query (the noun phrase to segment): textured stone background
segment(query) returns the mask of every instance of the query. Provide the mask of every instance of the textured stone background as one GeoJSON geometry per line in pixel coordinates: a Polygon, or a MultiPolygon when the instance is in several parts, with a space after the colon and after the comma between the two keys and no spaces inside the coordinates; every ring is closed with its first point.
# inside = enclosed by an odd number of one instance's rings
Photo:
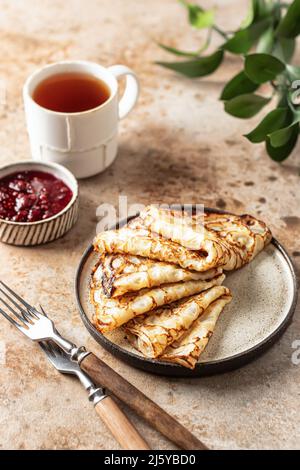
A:
{"type": "MultiPolygon", "coordinates": [[[[0,109],[0,164],[29,158],[29,147],[25,127],[21,95],[21,88],[26,76],[38,67],[52,61],[75,58],[89,59],[108,65],[123,63],[133,68],[141,78],[142,94],[137,108],[120,126],[120,153],[112,167],[103,174],[80,183],[81,195],[81,210],[78,224],[65,238],[43,247],[28,249],[0,246],[0,276],[13,286],[32,303],[41,302],[58,324],[62,332],[75,341],[86,345],[176,417],[211,447],[224,449],[257,448],[300,448],[299,424],[300,368],[291,363],[292,341],[300,337],[299,308],[293,324],[278,343],[266,354],[254,363],[236,372],[211,378],[192,380],[169,379],[148,375],[123,364],[101,349],[89,336],[80,321],[73,294],[74,273],[82,253],[95,232],[97,206],[104,202],[117,203],[119,194],[127,194],[131,203],[167,202],[202,203],[239,212],[248,211],[265,219],[270,225],[275,235],[289,250],[298,268],[300,264],[299,230],[300,224],[299,147],[285,164],[280,166],[270,161],[261,146],[253,146],[241,136],[253,128],[259,117],[252,122],[237,120],[225,114],[218,99],[221,89],[229,78],[241,68],[240,58],[230,56],[217,73],[207,79],[190,81],[158,67],[152,62],[170,57],[155,45],[154,39],[182,48],[196,48],[203,40],[203,32],[193,32],[188,26],[182,7],[174,0],[154,0],[150,2],[134,0],[68,0],[21,1],[1,0],[0,33],[0,83],[7,86],[7,104],[0,109]]],[[[18,449],[63,449],[116,449],[116,443],[96,416],[79,384],[69,378],[60,376],[51,368],[37,348],[1,320],[0,331],[0,447],[18,449]]],[[[229,30],[238,25],[244,14],[247,0],[207,1],[200,2],[208,6],[216,6],[220,25],[229,30]]],[[[170,444],[137,417],[130,415],[154,449],[170,449],[170,444]]]]}

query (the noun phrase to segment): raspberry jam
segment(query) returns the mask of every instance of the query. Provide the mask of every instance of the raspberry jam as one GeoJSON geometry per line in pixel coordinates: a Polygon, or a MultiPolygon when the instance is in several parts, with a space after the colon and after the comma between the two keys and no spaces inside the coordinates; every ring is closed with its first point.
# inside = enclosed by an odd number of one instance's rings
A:
{"type": "Polygon", "coordinates": [[[39,171],[23,171],[14,173],[0,179],[0,218],[8,221],[21,222],[34,222],[47,219],[61,212],[68,204],[71,201],[73,194],[70,188],[60,179],[50,173],[39,171]]]}

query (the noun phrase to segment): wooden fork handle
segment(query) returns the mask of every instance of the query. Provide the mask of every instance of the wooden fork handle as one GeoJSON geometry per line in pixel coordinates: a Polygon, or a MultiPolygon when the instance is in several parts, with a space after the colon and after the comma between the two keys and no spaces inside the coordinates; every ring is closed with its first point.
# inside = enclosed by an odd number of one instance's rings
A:
{"type": "Polygon", "coordinates": [[[131,450],[149,450],[150,448],[140,435],[136,429],[131,423],[115,402],[110,396],[106,396],[96,404],[95,409],[97,413],[120,445],[121,445],[122,449],[131,450]]]}
{"type": "Polygon", "coordinates": [[[106,364],[94,354],[91,353],[84,357],[80,364],[81,368],[87,373],[96,384],[108,390],[119,399],[147,421],[156,429],[182,449],[189,450],[208,450],[208,448],[183,426],[171,416],[125,379],[106,364]]]}

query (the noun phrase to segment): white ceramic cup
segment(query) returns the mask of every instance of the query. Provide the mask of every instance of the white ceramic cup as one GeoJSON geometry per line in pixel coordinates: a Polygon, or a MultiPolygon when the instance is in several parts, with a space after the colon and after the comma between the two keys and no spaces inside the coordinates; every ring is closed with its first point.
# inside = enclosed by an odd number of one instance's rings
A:
{"type": "Polygon", "coordinates": [[[116,158],[118,144],[118,121],[126,116],[132,109],[136,103],[139,93],[139,84],[136,74],[129,68],[122,65],[116,65],[106,68],[93,62],[83,61],[63,61],[48,65],[32,74],[25,83],[23,93],[25,112],[33,160],[58,163],[64,165],[78,178],[83,178],[95,175],[105,170],[116,158]],[[72,72],[86,73],[97,77],[106,83],[110,91],[110,98],[98,107],[86,111],[75,113],[65,113],[53,111],[42,107],[33,100],[32,96],[37,85],[50,76],[57,74],[72,72]],[[126,76],[126,88],[119,102],[118,93],[118,86],[117,77],[126,76]]]}

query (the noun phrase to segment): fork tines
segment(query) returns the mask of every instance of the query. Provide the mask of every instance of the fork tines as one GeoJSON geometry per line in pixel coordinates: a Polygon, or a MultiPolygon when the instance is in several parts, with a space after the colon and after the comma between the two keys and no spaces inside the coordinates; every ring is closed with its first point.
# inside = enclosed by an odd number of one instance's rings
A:
{"type": "Polygon", "coordinates": [[[54,357],[61,356],[62,354],[62,350],[52,341],[43,341],[39,342],[40,346],[44,351],[47,354],[54,357]]]}
{"type": "Polygon", "coordinates": [[[38,317],[38,313],[36,309],[29,304],[11,289],[2,281],[0,281],[0,284],[3,288],[0,287],[0,303],[6,307],[6,310],[0,307],[0,313],[9,321],[15,326],[20,328],[21,327],[26,326],[31,323],[34,318],[37,319],[38,317]]]}

